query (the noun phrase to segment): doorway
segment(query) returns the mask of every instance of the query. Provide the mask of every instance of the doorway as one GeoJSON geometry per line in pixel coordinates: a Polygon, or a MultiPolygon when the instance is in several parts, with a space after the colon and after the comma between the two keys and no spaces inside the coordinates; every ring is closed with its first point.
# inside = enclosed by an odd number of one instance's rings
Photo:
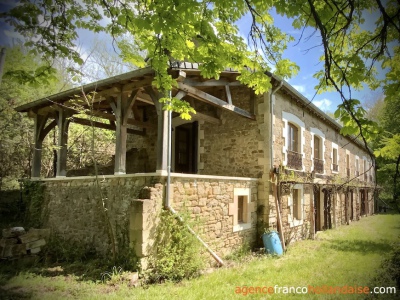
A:
{"type": "Polygon", "coordinates": [[[332,192],[327,189],[323,189],[324,197],[324,225],[323,230],[332,229],[331,209],[332,199],[332,192]]]}
{"type": "Polygon", "coordinates": [[[175,143],[174,144],[174,172],[179,173],[188,173],[197,174],[197,160],[198,152],[197,154],[198,144],[198,121],[189,123],[178,126],[174,128],[175,143]]]}
{"type": "Polygon", "coordinates": [[[320,231],[321,229],[321,212],[320,214],[321,208],[321,203],[320,191],[319,187],[314,189],[314,232],[320,231]]]}

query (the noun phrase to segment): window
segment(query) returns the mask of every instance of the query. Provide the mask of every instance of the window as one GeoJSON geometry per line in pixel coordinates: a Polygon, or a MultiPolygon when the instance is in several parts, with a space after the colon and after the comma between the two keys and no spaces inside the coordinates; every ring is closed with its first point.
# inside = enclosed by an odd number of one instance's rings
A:
{"type": "Polygon", "coordinates": [[[246,223],[247,219],[246,213],[247,203],[247,197],[245,196],[238,196],[238,223],[246,223]]]}
{"type": "Polygon", "coordinates": [[[325,145],[324,147],[325,136],[322,131],[317,128],[310,128],[310,132],[312,137],[311,143],[312,151],[312,165],[311,170],[316,172],[317,173],[324,174],[324,155],[325,145]]]}
{"type": "Polygon", "coordinates": [[[338,173],[339,171],[339,165],[338,145],[334,143],[332,143],[332,155],[331,160],[332,158],[332,164],[331,169],[333,173],[338,173]]]}
{"type": "Polygon", "coordinates": [[[242,231],[240,230],[250,229],[252,225],[251,220],[251,214],[254,210],[255,202],[251,202],[250,192],[250,188],[234,188],[234,196],[233,203],[229,203],[229,215],[232,216],[233,222],[233,232],[242,231]]]}
{"type": "Polygon", "coordinates": [[[346,153],[346,165],[347,177],[350,177],[350,154],[346,153]]]}
{"type": "Polygon", "coordinates": [[[283,158],[283,164],[287,166],[290,169],[299,170],[304,171],[303,162],[303,151],[304,139],[305,123],[296,116],[290,113],[282,112],[282,119],[284,126],[282,136],[285,142],[283,146],[282,152],[283,158]]]}
{"type": "Polygon", "coordinates": [[[320,138],[318,136],[314,136],[314,158],[319,159],[321,159],[320,154],[320,138]]]}
{"type": "Polygon", "coordinates": [[[333,168],[332,166],[333,171],[337,172],[338,170],[338,166],[337,151],[338,153],[337,149],[334,148],[333,151],[332,156],[333,156],[332,160],[333,168]]]}
{"type": "Polygon", "coordinates": [[[372,176],[373,172],[373,166],[371,162],[369,164],[370,169],[369,174],[369,181],[372,182],[373,182],[373,174],[372,176]]]}
{"type": "Polygon", "coordinates": [[[288,150],[295,152],[299,152],[298,149],[298,129],[294,124],[290,123],[288,123],[288,150]]]}
{"type": "Polygon", "coordinates": [[[356,156],[355,163],[355,176],[359,176],[360,172],[359,171],[359,160],[358,156],[356,156]]]}
{"type": "Polygon", "coordinates": [[[295,185],[291,193],[288,198],[288,205],[290,212],[289,210],[288,220],[291,228],[292,227],[297,226],[303,224],[303,208],[304,204],[303,197],[303,190],[302,185],[295,185]]]}
{"type": "Polygon", "coordinates": [[[368,180],[368,174],[367,161],[365,157],[363,160],[363,165],[364,181],[367,182],[368,180]]]}
{"type": "Polygon", "coordinates": [[[294,219],[299,220],[303,219],[302,218],[302,214],[301,199],[299,196],[299,191],[298,189],[294,189],[293,192],[293,215],[294,219]]]}

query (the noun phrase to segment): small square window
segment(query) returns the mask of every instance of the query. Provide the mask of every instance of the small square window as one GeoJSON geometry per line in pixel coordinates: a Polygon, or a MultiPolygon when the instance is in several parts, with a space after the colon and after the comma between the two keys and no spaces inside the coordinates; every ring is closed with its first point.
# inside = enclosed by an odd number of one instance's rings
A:
{"type": "Polygon", "coordinates": [[[302,220],[302,211],[301,202],[301,198],[299,194],[299,190],[298,189],[294,189],[293,192],[293,217],[298,220],[302,220]]]}
{"type": "Polygon", "coordinates": [[[247,223],[247,208],[248,201],[247,196],[241,196],[238,196],[238,223],[247,223]]]}
{"type": "Polygon", "coordinates": [[[234,188],[234,199],[233,203],[230,203],[229,208],[229,215],[233,215],[233,232],[239,231],[241,230],[250,229],[252,225],[251,222],[251,213],[254,208],[251,202],[250,193],[250,189],[246,188],[234,188]]]}
{"type": "Polygon", "coordinates": [[[288,219],[290,226],[291,227],[298,226],[303,224],[303,190],[301,186],[299,185],[295,185],[294,189],[293,189],[291,194],[288,198],[288,202],[289,212],[288,219]]]}

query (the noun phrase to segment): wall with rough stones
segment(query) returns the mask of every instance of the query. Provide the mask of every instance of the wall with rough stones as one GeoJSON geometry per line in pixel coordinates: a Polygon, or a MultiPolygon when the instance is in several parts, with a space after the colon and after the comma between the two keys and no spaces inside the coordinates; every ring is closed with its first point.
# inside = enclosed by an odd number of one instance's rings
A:
{"type": "MultiPolygon", "coordinates": [[[[318,128],[325,136],[323,160],[324,159],[324,174],[317,174],[318,179],[313,180],[322,185],[329,182],[334,176],[342,178],[342,181],[347,178],[347,170],[346,153],[350,153],[350,177],[356,177],[350,184],[355,186],[353,189],[353,201],[348,197],[346,206],[345,191],[339,190],[333,198],[331,207],[332,227],[336,227],[359,219],[361,214],[361,203],[360,188],[364,186],[372,186],[371,178],[372,168],[366,179],[362,173],[368,170],[370,164],[367,151],[349,139],[343,136],[334,128],[326,122],[310,112],[307,108],[303,108],[292,98],[281,90],[277,92],[274,104],[273,134],[274,162],[276,166],[282,165],[285,160],[285,153],[283,153],[285,142],[285,133],[287,130],[283,121],[283,112],[293,114],[305,124],[304,136],[301,141],[303,148],[303,164],[305,172],[313,172],[313,161],[312,163],[313,150],[311,128],[318,128]],[[338,146],[338,161],[339,171],[335,173],[332,169],[333,157],[332,158],[333,142],[338,146]],[[356,176],[356,168],[355,164],[357,155],[359,159],[359,172],[360,176],[356,176]],[[364,159],[367,159],[367,168],[364,168],[364,159]],[[353,219],[351,219],[351,207],[353,207],[353,219]]],[[[288,200],[286,196],[281,196],[281,202],[282,218],[285,234],[285,240],[290,239],[290,235],[300,237],[306,235],[304,225],[295,227],[291,227],[287,222],[287,218],[290,208],[287,206],[288,200]]],[[[304,193],[304,217],[302,221],[310,223],[311,219],[310,210],[312,198],[311,191],[304,193]]],[[[368,215],[372,214],[374,210],[373,196],[371,191],[368,192],[368,215]]],[[[272,190],[270,190],[270,209],[273,209],[275,200],[272,190]]],[[[271,214],[269,220],[270,223],[274,229],[276,225],[276,218],[271,214]]],[[[319,214],[323,218],[323,198],[321,199],[322,206],[319,214]]],[[[307,185],[303,185],[307,191],[307,185]]]]}
{"type": "Polygon", "coordinates": [[[162,180],[156,176],[128,176],[105,176],[99,177],[97,183],[95,177],[81,177],[60,179],[60,178],[44,180],[45,189],[44,196],[46,205],[44,214],[48,216],[44,227],[49,228],[55,233],[60,235],[65,238],[74,240],[86,245],[91,245],[100,253],[105,254],[110,250],[111,244],[107,232],[108,229],[105,221],[104,212],[104,207],[107,207],[107,214],[114,231],[119,235],[126,234],[129,227],[129,212],[132,205],[132,201],[142,198],[144,187],[150,187],[150,189],[146,189],[144,197],[162,204],[163,189],[163,185],[156,185],[162,180]]]}
{"type": "MultiPolygon", "coordinates": [[[[259,163],[259,159],[264,157],[263,149],[260,149],[258,144],[260,137],[258,126],[258,120],[252,120],[241,116],[233,112],[224,110],[220,110],[221,125],[216,125],[205,122],[200,125],[201,137],[204,137],[200,147],[200,164],[203,168],[199,170],[200,174],[228,176],[261,177],[263,172],[263,166],[259,163]]],[[[233,104],[248,111],[254,110],[250,106],[252,102],[251,97],[254,97],[254,103],[255,114],[257,114],[257,105],[258,101],[263,101],[263,96],[252,96],[250,90],[244,87],[231,87],[232,100],[233,104]]]]}
{"type": "MultiPolygon", "coordinates": [[[[151,106],[152,107],[146,107],[145,112],[146,121],[155,126],[151,128],[145,128],[146,133],[144,136],[128,134],[127,139],[127,150],[132,149],[137,149],[137,152],[142,154],[142,156],[139,160],[141,163],[140,167],[136,165],[139,163],[135,160],[135,155],[130,156],[127,154],[126,164],[127,172],[130,174],[138,172],[156,172],[156,164],[157,158],[156,154],[157,140],[157,129],[158,119],[155,107],[151,106]]],[[[134,128],[137,129],[142,129],[140,128],[134,128]]]]}
{"type": "MultiPolygon", "coordinates": [[[[301,108],[294,100],[291,100],[289,96],[284,94],[279,91],[277,94],[274,109],[274,150],[275,154],[274,159],[274,163],[278,165],[283,163],[284,159],[283,147],[285,143],[283,132],[287,130],[284,126],[282,114],[283,111],[294,115],[304,122],[306,127],[304,132],[303,147],[304,154],[303,157],[303,163],[306,172],[312,172],[312,142],[310,128],[317,128],[323,132],[325,136],[324,167],[324,175],[339,175],[343,177],[347,176],[346,171],[346,149],[350,154],[350,163],[351,175],[355,176],[355,156],[359,156],[360,168],[360,174],[364,171],[363,162],[363,158],[368,158],[368,153],[358,145],[351,141],[350,139],[343,136],[335,129],[306,109],[301,108]],[[332,172],[332,142],[338,145],[338,150],[339,162],[338,160],[339,169],[338,173],[332,172]]],[[[359,179],[364,179],[361,175],[359,179]]]]}
{"type": "Polygon", "coordinates": [[[199,235],[216,253],[222,257],[238,249],[245,244],[253,246],[257,240],[256,227],[257,217],[256,213],[258,200],[257,195],[258,180],[254,179],[216,178],[204,176],[194,176],[186,177],[181,176],[172,178],[171,195],[171,206],[177,211],[189,213],[192,219],[198,221],[199,227],[199,235]],[[251,196],[249,207],[251,227],[240,231],[234,231],[234,214],[237,208],[234,203],[234,193],[235,189],[248,189],[251,196]]]}
{"type": "MultiPolygon", "coordinates": [[[[165,189],[166,178],[158,176],[122,175],[100,177],[97,185],[95,177],[86,177],[45,180],[45,212],[48,217],[44,226],[64,238],[74,240],[86,245],[91,245],[100,253],[105,254],[110,251],[111,244],[107,232],[108,228],[104,216],[103,202],[117,239],[123,235],[127,235],[134,250],[139,257],[145,257],[149,255],[153,243],[153,239],[158,220],[158,214],[162,208],[165,189]]],[[[171,206],[179,213],[189,212],[191,217],[199,221],[198,233],[218,255],[224,256],[239,248],[245,243],[253,245],[256,239],[257,179],[201,176],[176,174],[172,179],[171,194],[171,206]],[[250,213],[249,228],[234,232],[233,216],[235,211],[234,202],[234,192],[237,188],[249,190],[250,200],[248,207],[250,213]]]]}

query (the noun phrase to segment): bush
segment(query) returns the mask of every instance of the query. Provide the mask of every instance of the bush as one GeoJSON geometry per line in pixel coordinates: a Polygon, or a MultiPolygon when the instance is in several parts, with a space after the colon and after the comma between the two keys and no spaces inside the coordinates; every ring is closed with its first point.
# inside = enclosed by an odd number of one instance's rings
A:
{"type": "Polygon", "coordinates": [[[187,222],[188,218],[184,218],[183,221],[179,220],[176,215],[174,215],[169,211],[166,210],[161,212],[160,219],[155,235],[155,245],[153,248],[154,252],[150,255],[148,269],[144,274],[147,282],[151,283],[169,281],[179,281],[185,278],[191,278],[197,276],[203,264],[202,263],[200,252],[200,244],[194,236],[189,231],[187,227],[187,222]]]}

